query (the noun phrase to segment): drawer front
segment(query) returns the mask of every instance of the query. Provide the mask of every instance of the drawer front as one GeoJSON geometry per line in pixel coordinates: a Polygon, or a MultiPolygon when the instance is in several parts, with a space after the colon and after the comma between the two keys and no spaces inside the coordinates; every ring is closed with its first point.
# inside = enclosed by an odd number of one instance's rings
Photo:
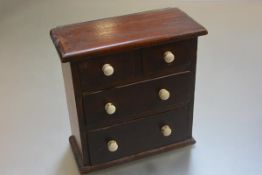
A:
{"type": "Polygon", "coordinates": [[[145,75],[155,75],[172,73],[184,71],[189,70],[192,62],[195,58],[197,41],[196,39],[192,39],[188,40],[180,41],[174,43],[165,45],[157,46],[145,49],[142,51],[143,59],[143,63],[145,75]]]}
{"type": "Polygon", "coordinates": [[[154,116],[144,119],[136,120],[132,122],[113,127],[111,128],[88,132],[88,138],[90,158],[91,164],[97,164],[118,159],[127,156],[145,151],[181,141],[191,137],[191,133],[188,129],[189,125],[189,115],[187,107],[183,107],[175,110],[164,113],[158,114],[154,116]]]}
{"type": "Polygon", "coordinates": [[[99,57],[78,63],[78,67],[81,85],[83,89],[90,91],[94,91],[104,89],[115,86],[115,85],[122,84],[136,78],[137,77],[142,74],[141,55],[139,51],[131,51],[133,52],[128,52],[110,56],[99,57]]]}
{"type": "Polygon", "coordinates": [[[97,93],[86,95],[84,95],[84,109],[86,117],[87,125],[93,125],[97,123],[102,124],[109,125],[129,119],[133,119],[145,115],[149,115],[156,112],[161,112],[178,106],[183,105],[188,102],[191,98],[192,94],[190,90],[192,82],[192,74],[189,72],[185,72],[182,74],[176,75],[172,75],[142,82],[132,85],[119,87],[97,93]],[[161,95],[164,96],[169,94],[169,99],[161,99],[161,95]],[[109,103],[111,106],[107,107],[109,103]],[[160,94],[160,90],[162,93],[160,94]]]}

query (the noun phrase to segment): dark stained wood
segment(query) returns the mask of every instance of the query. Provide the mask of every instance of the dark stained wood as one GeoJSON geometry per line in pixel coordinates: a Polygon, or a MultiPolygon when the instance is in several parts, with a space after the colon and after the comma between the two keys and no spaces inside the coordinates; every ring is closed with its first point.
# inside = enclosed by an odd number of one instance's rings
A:
{"type": "Polygon", "coordinates": [[[185,40],[169,44],[164,45],[160,45],[148,48],[142,50],[143,60],[143,64],[144,74],[149,76],[163,74],[163,73],[168,74],[179,71],[180,72],[187,70],[190,70],[191,63],[194,62],[194,54],[195,50],[193,49],[196,43],[196,39],[187,39],[189,40],[185,40]],[[175,59],[174,61],[170,63],[166,63],[163,58],[164,56],[165,51],[170,51],[175,54],[175,59]]]}
{"type": "Polygon", "coordinates": [[[194,58],[196,59],[192,59],[192,62],[190,70],[191,70],[192,74],[193,75],[192,80],[190,84],[190,92],[192,92],[191,97],[192,97],[190,103],[189,101],[189,106],[188,113],[189,111],[189,116],[192,116],[190,117],[189,118],[189,123],[188,128],[190,132],[191,133],[192,133],[193,121],[194,105],[195,89],[196,74],[197,56],[197,38],[195,39],[195,43],[196,44],[192,45],[193,54],[193,58],[194,58]]]}
{"type": "Polygon", "coordinates": [[[178,149],[189,145],[195,144],[197,142],[192,137],[185,140],[181,141],[171,144],[158,148],[149,150],[136,154],[124,157],[121,158],[116,160],[107,162],[102,164],[95,165],[93,166],[84,164],[83,162],[81,153],[79,148],[77,144],[74,136],[70,136],[69,140],[71,147],[73,153],[80,173],[83,174],[107,168],[125,163],[130,161],[134,161],[145,157],[148,156],[152,156],[161,153],[166,152],[172,150],[178,149]]]}
{"type": "Polygon", "coordinates": [[[78,63],[78,67],[80,76],[80,80],[83,88],[87,91],[96,91],[101,90],[121,84],[125,82],[131,82],[141,76],[142,73],[141,54],[139,50],[132,52],[126,52],[119,54],[102,57],[97,57],[96,59],[92,59],[78,63]],[[110,64],[114,69],[113,75],[109,76],[105,76],[102,70],[103,64],[110,64]]]}
{"type": "Polygon", "coordinates": [[[183,39],[192,38],[202,35],[207,34],[207,30],[179,9],[175,8],[166,8],[168,9],[155,10],[128,15],[98,20],[76,24],[65,26],[55,28],[51,30],[51,36],[59,54],[62,62],[75,61],[94,57],[94,56],[110,54],[121,51],[122,52],[128,50],[155,45],[162,43],[168,43],[183,39]]]}
{"type": "Polygon", "coordinates": [[[174,43],[136,50],[132,52],[126,52],[119,54],[115,54],[79,62],[78,63],[81,85],[84,91],[99,91],[117,86],[135,82],[157,77],[179,72],[190,70],[191,64],[194,60],[194,55],[195,50],[193,49],[196,44],[196,39],[190,39],[186,40],[180,41],[174,43]],[[174,62],[170,63],[166,63],[163,58],[163,55],[166,50],[174,52],[176,57],[174,62]],[[107,63],[113,66],[115,71],[112,76],[105,76],[102,71],[102,66],[107,63]]]}
{"type": "Polygon", "coordinates": [[[131,119],[135,119],[145,114],[149,115],[154,113],[166,111],[167,109],[174,108],[182,104],[186,104],[192,99],[190,88],[191,79],[193,75],[189,72],[184,72],[181,74],[168,76],[151,80],[144,81],[139,83],[121,87],[118,87],[98,93],[84,95],[84,109],[86,116],[86,124],[91,125],[101,123],[99,124],[110,125],[115,124],[121,121],[127,121],[131,119]],[[166,89],[171,93],[169,100],[164,101],[159,98],[158,91],[163,88],[166,89]],[[107,114],[105,110],[105,104],[110,102],[116,106],[116,112],[111,115],[107,114]]]}
{"type": "MultiPolygon", "coordinates": [[[[77,129],[81,132],[80,133],[81,145],[79,146],[82,153],[83,162],[84,164],[88,164],[89,160],[89,155],[87,150],[88,148],[87,140],[82,138],[85,138],[84,125],[85,121],[84,114],[83,106],[82,93],[82,89],[80,81],[80,78],[77,65],[74,61],[70,63],[72,78],[74,91],[76,107],[78,119],[78,127],[77,129]]],[[[71,129],[74,133],[74,130],[77,128],[72,128],[71,129]]],[[[62,64],[64,64],[63,62],[62,64]]],[[[77,137],[76,138],[77,140],[77,137]]]]}
{"type": "Polygon", "coordinates": [[[188,133],[188,118],[187,106],[175,110],[155,115],[146,119],[138,120],[107,129],[102,129],[88,132],[90,155],[91,165],[94,165],[118,159],[127,156],[149,150],[157,148],[183,140],[191,137],[190,133],[188,133]],[[107,142],[112,139],[117,141],[118,145],[118,150],[115,152],[109,152],[107,146],[107,142]],[[171,135],[167,137],[163,136],[161,132],[161,127],[168,124],[173,131],[171,135]]]}
{"type": "Polygon", "coordinates": [[[69,140],[80,172],[84,173],[116,165],[121,163],[195,143],[192,134],[195,83],[197,48],[197,36],[207,34],[207,30],[194,21],[183,12],[176,8],[168,8],[118,17],[110,18],[66,26],[56,28],[51,30],[51,36],[62,61],[67,63],[62,63],[66,89],[72,134],[69,140]],[[107,139],[115,139],[119,144],[119,151],[110,154],[106,148],[107,139]],[[161,137],[160,128],[162,124],[167,124],[174,128],[174,134],[169,137],[161,137]],[[166,51],[172,51],[176,57],[174,62],[168,64],[164,62],[162,54],[166,51]],[[158,96],[158,91],[162,88],[169,89],[171,97],[166,101],[161,101],[158,96]],[[117,112],[109,117],[104,108],[107,101],[117,106],[117,112]],[[104,76],[102,70],[103,64],[111,64],[115,71],[113,75],[108,77],[104,76]]]}
{"type": "Polygon", "coordinates": [[[74,85],[73,81],[71,65],[70,63],[62,63],[62,68],[64,80],[65,89],[67,101],[67,104],[69,115],[71,130],[72,133],[75,137],[76,141],[79,146],[81,151],[83,150],[82,147],[82,143],[79,125],[79,116],[77,110],[77,101],[75,94],[75,90],[77,89],[76,85],[74,85]]]}

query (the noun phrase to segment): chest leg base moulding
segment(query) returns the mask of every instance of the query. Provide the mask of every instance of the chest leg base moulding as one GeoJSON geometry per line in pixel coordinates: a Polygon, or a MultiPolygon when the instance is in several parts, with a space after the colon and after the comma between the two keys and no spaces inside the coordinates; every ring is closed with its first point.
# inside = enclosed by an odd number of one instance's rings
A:
{"type": "Polygon", "coordinates": [[[104,164],[93,166],[84,165],[81,153],[74,136],[73,135],[69,137],[69,140],[73,154],[74,154],[75,160],[79,169],[80,173],[86,173],[97,170],[106,168],[133,160],[141,159],[142,158],[146,156],[154,155],[155,154],[164,152],[176,149],[190,145],[194,144],[195,142],[194,138],[187,139],[182,141],[159,148],[158,148],[151,150],[146,151],[141,153],[139,153],[129,156],[113,161],[104,164]]]}

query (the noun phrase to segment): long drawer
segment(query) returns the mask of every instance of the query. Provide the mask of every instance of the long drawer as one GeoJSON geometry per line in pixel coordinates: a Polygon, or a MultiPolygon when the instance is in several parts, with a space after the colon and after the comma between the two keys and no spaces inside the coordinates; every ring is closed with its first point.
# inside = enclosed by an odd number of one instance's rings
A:
{"type": "Polygon", "coordinates": [[[84,105],[85,117],[87,125],[92,125],[98,123],[101,125],[111,125],[118,122],[125,121],[138,118],[145,115],[149,115],[158,112],[162,112],[188,103],[192,96],[191,86],[192,80],[192,76],[191,72],[184,72],[184,73],[172,75],[142,82],[126,86],[117,87],[109,90],[97,93],[84,95],[84,105]]]}
{"type": "Polygon", "coordinates": [[[164,113],[161,113],[146,119],[141,119],[128,123],[105,129],[101,129],[88,132],[87,137],[88,137],[89,147],[90,160],[92,165],[114,160],[125,157],[130,155],[139,153],[144,151],[158,148],[163,146],[181,141],[191,137],[191,134],[189,130],[189,116],[187,106],[164,113]]]}

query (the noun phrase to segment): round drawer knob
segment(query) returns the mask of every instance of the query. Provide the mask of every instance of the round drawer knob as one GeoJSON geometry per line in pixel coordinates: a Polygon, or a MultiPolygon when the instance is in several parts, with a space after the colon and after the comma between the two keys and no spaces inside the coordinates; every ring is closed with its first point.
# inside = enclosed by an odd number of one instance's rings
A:
{"type": "Polygon", "coordinates": [[[169,91],[165,89],[161,89],[159,92],[159,98],[162,100],[168,100],[170,96],[170,95],[169,91]]]}
{"type": "Polygon", "coordinates": [[[114,105],[111,103],[107,103],[105,106],[106,113],[110,115],[114,114],[116,112],[116,108],[115,105],[114,105]]]}
{"type": "Polygon", "coordinates": [[[109,64],[104,64],[102,68],[102,70],[105,76],[111,76],[114,72],[114,68],[109,64]]]}
{"type": "Polygon", "coordinates": [[[172,131],[169,125],[165,125],[161,127],[161,131],[164,137],[165,136],[166,137],[171,135],[172,131]]]}
{"type": "Polygon", "coordinates": [[[175,59],[175,55],[170,51],[166,51],[164,54],[164,59],[166,63],[170,63],[174,61],[175,59]]]}
{"type": "Polygon", "coordinates": [[[108,151],[113,152],[117,151],[118,147],[118,145],[116,141],[115,140],[111,140],[107,143],[108,151]]]}

